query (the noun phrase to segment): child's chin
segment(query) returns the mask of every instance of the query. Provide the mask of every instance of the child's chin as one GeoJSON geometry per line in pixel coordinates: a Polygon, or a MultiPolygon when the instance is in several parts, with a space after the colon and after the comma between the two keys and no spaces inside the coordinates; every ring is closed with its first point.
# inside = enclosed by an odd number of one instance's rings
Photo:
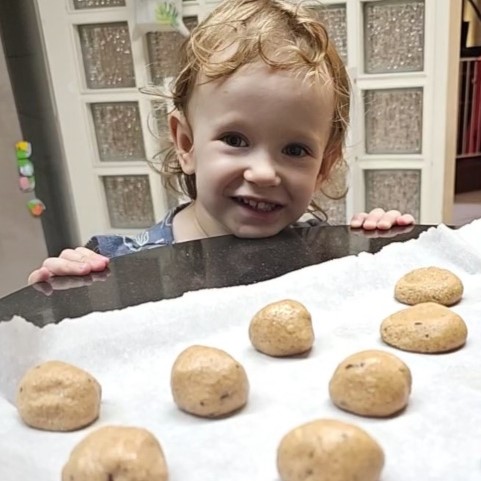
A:
{"type": "Polygon", "coordinates": [[[263,228],[261,229],[240,229],[236,232],[234,234],[236,237],[249,239],[258,239],[271,237],[276,235],[283,229],[278,227],[270,229],[263,228]]]}

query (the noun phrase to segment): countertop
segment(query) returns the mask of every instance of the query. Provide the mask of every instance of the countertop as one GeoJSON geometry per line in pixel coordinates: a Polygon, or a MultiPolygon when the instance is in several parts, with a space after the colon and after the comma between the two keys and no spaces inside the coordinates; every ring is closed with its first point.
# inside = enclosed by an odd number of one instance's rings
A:
{"type": "Polygon", "coordinates": [[[240,239],[229,235],[156,248],[112,259],[108,270],[102,273],[76,278],[55,278],[50,282],[27,287],[0,299],[0,321],[9,321],[13,315],[18,315],[39,326],[58,322],[68,317],[79,317],[94,311],[106,311],[163,299],[177,297],[188,291],[211,288],[249,284],[270,279],[303,267],[362,252],[376,253],[391,242],[403,242],[417,237],[431,226],[420,225],[407,228],[395,228],[385,233],[354,230],[346,226],[323,226],[288,229],[273,237],[261,239],[240,239]]]}

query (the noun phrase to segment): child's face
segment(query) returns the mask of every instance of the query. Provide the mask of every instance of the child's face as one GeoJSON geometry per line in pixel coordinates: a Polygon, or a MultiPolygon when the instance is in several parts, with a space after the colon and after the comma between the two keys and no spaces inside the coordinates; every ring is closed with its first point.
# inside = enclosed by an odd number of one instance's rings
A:
{"type": "Polygon", "coordinates": [[[333,118],[333,91],[330,85],[314,86],[289,72],[272,70],[262,62],[244,66],[229,78],[197,85],[188,107],[188,122],[184,126],[188,138],[182,162],[185,173],[196,173],[197,197],[194,206],[197,220],[208,235],[234,234],[239,237],[257,238],[274,235],[295,221],[305,212],[320,181],[319,173],[333,118]]]}

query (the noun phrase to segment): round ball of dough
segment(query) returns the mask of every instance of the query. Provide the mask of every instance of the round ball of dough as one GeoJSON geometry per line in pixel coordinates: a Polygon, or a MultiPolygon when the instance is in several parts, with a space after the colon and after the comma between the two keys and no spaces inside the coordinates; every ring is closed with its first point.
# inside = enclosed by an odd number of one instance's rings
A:
{"type": "Polygon", "coordinates": [[[168,477],[167,467],[161,446],[155,437],[145,429],[132,427],[106,426],[91,433],[76,445],[72,451],[69,458],[62,471],[62,481],[104,481],[108,480],[137,481],[167,481],[168,477]]]}
{"type": "Polygon", "coordinates": [[[215,348],[202,346],[191,346],[182,352],[177,358],[172,368],[171,377],[171,387],[174,400],[179,408],[187,412],[198,416],[212,418],[223,416],[236,411],[246,404],[249,390],[249,384],[245,370],[236,360],[224,351],[215,348]]]}
{"type": "Polygon", "coordinates": [[[90,424],[98,418],[99,414],[101,398],[101,387],[94,377],[85,371],[72,365],[58,361],[49,361],[30,369],[21,380],[17,390],[16,403],[19,414],[26,424],[35,428],[52,431],[70,431],[82,428],[90,424]]]}
{"type": "Polygon", "coordinates": [[[427,267],[413,270],[402,277],[395,285],[395,299],[406,304],[413,305],[425,302],[433,302],[447,306],[453,305],[461,299],[463,292],[463,285],[460,279],[454,274],[448,270],[435,267],[427,267]]]}
{"type": "Polygon", "coordinates": [[[311,316],[307,309],[299,302],[292,300],[282,300],[268,305],[255,314],[250,324],[249,331],[249,337],[254,347],[259,351],[265,354],[278,357],[295,355],[303,353],[311,349],[314,341],[314,334],[312,324],[311,316]]]}
{"type": "Polygon", "coordinates": [[[384,453],[378,443],[368,434],[357,426],[334,420],[325,419],[315,421],[299,426],[288,433],[282,440],[278,448],[277,457],[277,467],[282,481],[378,481],[384,465],[384,453]]]}
{"type": "Polygon", "coordinates": [[[381,325],[381,338],[387,344],[403,350],[421,353],[439,353],[454,350],[464,345],[467,338],[467,326],[461,317],[446,307],[436,303],[429,302],[415,305],[397,312],[386,318],[381,325]]]}
{"type": "Polygon", "coordinates": [[[329,383],[329,393],[334,404],[343,410],[364,416],[381,417],[389,416],[403,409],[407,404],[411,389],[412,380],[410,371],[407,365],[394,355],[386,352],[374,350],[369,350],[354,354],[345,359],[336,369],[329,383]]]}

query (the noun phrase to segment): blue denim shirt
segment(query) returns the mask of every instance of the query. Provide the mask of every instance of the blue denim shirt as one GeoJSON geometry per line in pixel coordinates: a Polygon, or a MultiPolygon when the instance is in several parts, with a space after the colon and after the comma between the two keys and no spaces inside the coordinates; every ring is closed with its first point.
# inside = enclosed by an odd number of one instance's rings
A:
{"type": "MultiPolygon", "coordinates": [[[[111,258],[160,246],[171,245],[175,243],[172,226],[174,216],[180,211],[189,205],[188,203],[177,206],[169,211],[166,215],[160,222],[141,233],[133,237],[121,235],[98,235],[91,238],[85,246],[86,247],[104,256],[111,258]]],[[[319,219],[311,219],[306,222],[298,222],[292,225],[292,227],[302,227],[326,224],[325,222],[319,219]]]]}

